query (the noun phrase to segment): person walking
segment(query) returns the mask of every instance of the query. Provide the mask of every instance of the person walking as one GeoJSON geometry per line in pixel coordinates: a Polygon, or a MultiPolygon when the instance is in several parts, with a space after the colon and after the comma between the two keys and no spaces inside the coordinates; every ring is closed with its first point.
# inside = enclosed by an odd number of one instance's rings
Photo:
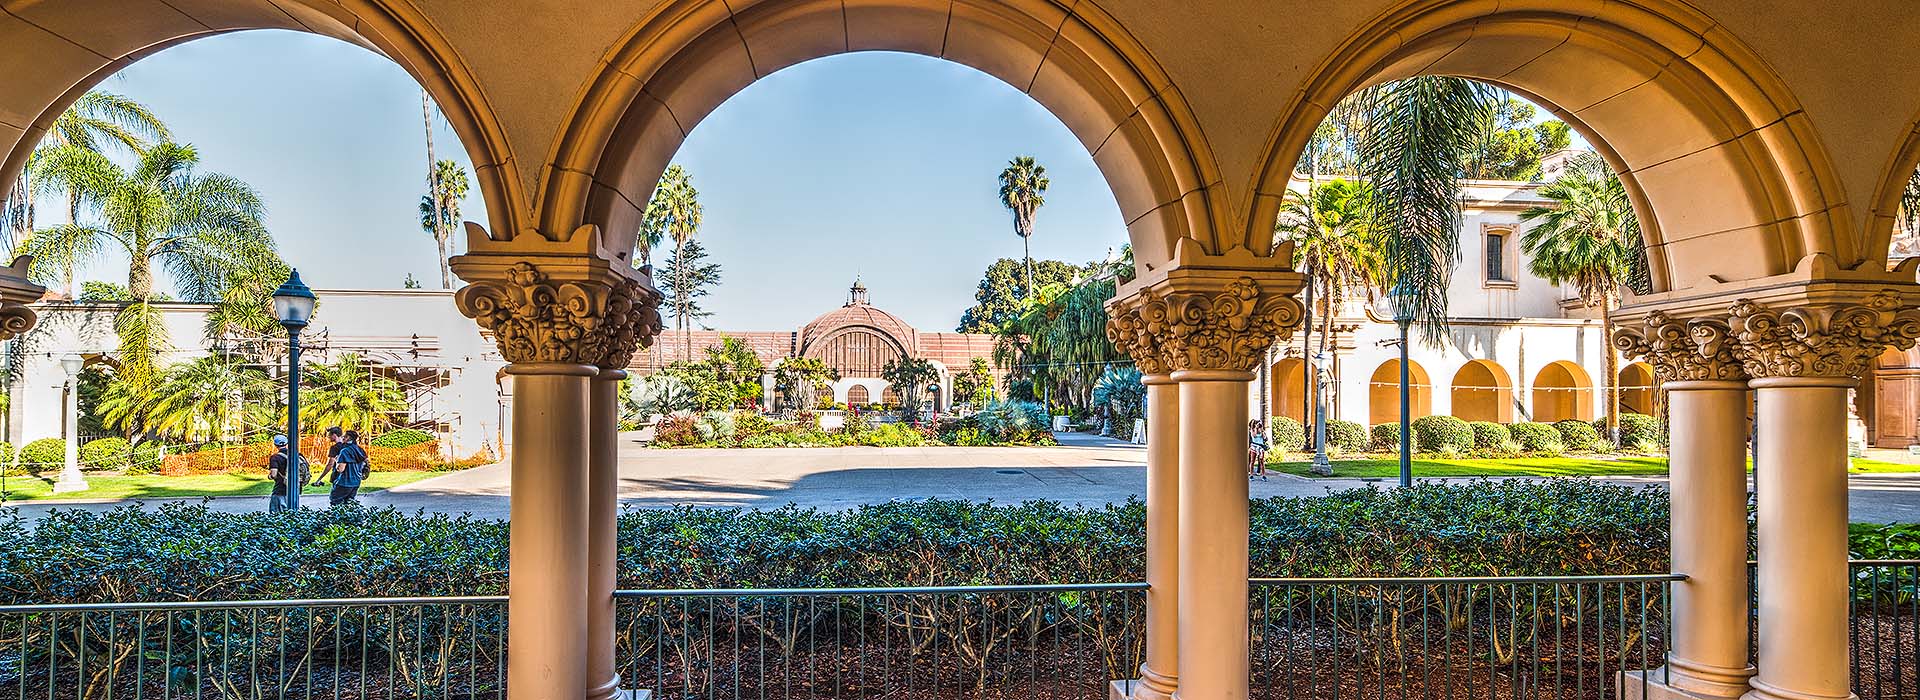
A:
{"type": "Polygon", "coordinates": [[[310,478],[310,471],[305,460],[289,449],[289,441],[285,435],[275,435],[272,441],[276,450],[268,459],[267,469],[269,477],[274,483],[269,502],[269,512],[278,512],[289,510],[288,493],[290,482],[298,485],[293,488],[303,488],[310,478]]]}
{"type": "Polygon", "coordinates": [[[329,462],[329,477],[333,485],[329,495],[330,507],[356,501],[358,491],[370,468],[368,453],[358,444],[359,434],[354,430],[346,430],[334,446],[329,462]]]}
{"type": "Polygon", "coordinates": [[[1258,478],[1262,480],[1267,480],[1266,469],[1266,457],[1269,447],[1264,434],[1262,421],[1256,419],[1249,421],[1248,425],[1249,441],[1249,479],[1258,478]]]}

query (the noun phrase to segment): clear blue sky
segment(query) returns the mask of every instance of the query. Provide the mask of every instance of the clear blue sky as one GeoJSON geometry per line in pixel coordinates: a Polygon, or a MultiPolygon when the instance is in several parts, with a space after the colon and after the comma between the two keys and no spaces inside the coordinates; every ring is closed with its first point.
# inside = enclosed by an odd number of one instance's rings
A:
{"type": "MultiPolygon", "coordinates": [[[[1031,99],[988,75],[945,61],[903,54],[869,53],[822,59],[786,69],[747,88],[699,124],[675,159],[690,170],[707,211],[700,236],[725,275],[710,303],[713,327],[743,330],[789,330],[840,304],[856,274],[866,281],[875,302],[924,330],[951,330],[966,307],[982,270],[996,258],[1020,256],[1020,242],[995,197],[997,172],[1012,155],[1034,155],[1047,168],[1053,184],[1038,220],[1033,255],[1079,262],[1096,259],[1125,242],[1124,225],[1110,191],[1085,150],[1062,124],[1031,99]]],[[[409,272],[431,288],[439,283],[433,243],[417,224],[426,161],[417,83],[387,59],[334,40],[280,30],[223,35],[174,47],[134,65],[102,86],[148,103],[170,124],[179,139],[200,147],[204,168],[240,176],[262,191],[282,254],[317,288],[398,288],[409,272]]],[[[468,162],[451,131],[441,124],[434,137],[438,156],[468,162]]],[[[121,281],[126,263],[119,259],[94,266],[88,277],[121,281]]],[[[462,208],[465,219],[486,221],[476,189],[462,208]]]]}

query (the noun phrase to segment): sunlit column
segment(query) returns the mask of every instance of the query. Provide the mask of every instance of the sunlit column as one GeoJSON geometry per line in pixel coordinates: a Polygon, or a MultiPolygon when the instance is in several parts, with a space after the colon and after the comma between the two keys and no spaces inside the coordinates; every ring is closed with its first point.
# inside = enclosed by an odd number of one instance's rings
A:
{"type": "Polygon", "coordinates": [[[1730,324],[1739,341],[1736,347],[1756,393],[1757,413],[1758,662],[1748,700],[1840,700],[1851,698],[1848,636],[1850,585],[1847,563],[1847,394],[1886,346],[1911,347],[1920,330],[1920,315],[1890,290],[1857,296],[1828,293],[1817,299],[1794,298],[1764,305],[1743,299],[1731,307],[1730,324]]]}
{"type": "Polygon", "coordinates": [[[1146,579],[1148,583],[1145,661],[1141,667],[1141,679],[1133,697],[1149,700],[1164,700],[1171,697],[1177,687],[1179,558],[1178,553],[1179,499],[1179,394],[1177,385],[1166,374],[1154,374],[1143,377],[1146,387],[1147,473],[1146,496],[1146,579]]]}
{"type": "Polygon", "coordinates": [[[602,367],[592,382],[590,454],[587,476],[587,531],[587,641],[586,700],[610,700],[618,690],[619,678],[616,672],[613,593],[617,585],[617,548],[618,452],[620,409],[619,391],[621,382],[627,375],[626,370],[602,367]]]}
{"type": "Polygon", "coordinates": [[[1631,694],[1645,688],[1651,698],[1735,698],[1746,692],[1754,670],[1749,661],[1748,627],[1746,430],[1747,382],[1745,371],[1727,341],[1729,331],[1723,320],[1712,317],[1679,322],[1655,311],[1640,325],[1622,323],[1612,346],[1652,363],[1670,397],[1670,542],[1672,571],[1688,578],[1672,584],[1670,648],[1664,668],[1634,672],[1645,685],[1629,684],[1631,694]]]}
{"type": "Polygon", "coordinates": [[[511,465],[509,575],[508,696],[511,700],[553,700],[579,698],[587,686],[588,554],[589,391],[596,367],[570,363],[515,363],[506,369],[514,376],[515,398],[512,427],[515,450],[511,465]]]}

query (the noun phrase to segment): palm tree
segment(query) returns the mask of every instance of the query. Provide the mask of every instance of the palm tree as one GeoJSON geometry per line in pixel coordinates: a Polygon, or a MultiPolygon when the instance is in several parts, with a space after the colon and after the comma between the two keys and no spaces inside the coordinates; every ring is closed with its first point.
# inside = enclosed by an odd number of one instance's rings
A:
{"type": "Polygon", "coordinates": [[[1373,195],[1370,186],[1337,178],[1321,186],[1310,194],[1295,191],[1288,193],[1275,228],[1276,243],[1290,241],[1294,243],[1295,267],[1306,275],[1321,292],[1319,313],[1322,319],[1319,351],[1326,351],[1333,326],[1333,318],[1345,296],[1356,290],[1368,290],[1379,283],[1382,269],[1381,244],[1374,232],[1373,195]]]}
{"type": "MultiPolygon", "coordinates": [[[[72,178],[73,173],[45,172],[46,156],[56,149],[77,148],[103,154],[116,147],[137,153],[145,150],[151,142],[170,140],[170,134],[165,124],[144,105],[118,94],[95,90],[87,92],[71,107],[59,116],[48,134],[29,156],[26,167],[0,207],[0,224],[4,224],[4,248],[10,251],[27,242],[35,230],[35,198],[40,193],[63,191],[67,194],[69,221],[77,220],[85,193],[72,178]]],[[[64,294],[71,297],[76,259],[91,255],[86,251],[59,251],[48,249],[38,253],[45,259],[38,261],[44,277],[59,284],[64,294]]]]}
{"type": "Polygon", "coordinates": [[[1030,156],[1019,156],[1012,159],[999,175],[1000,188],[999,195],[1000,202],[1013,214],[1015,233],[1023,239],[1026,295],[1030,298],[1035,291],[1033,285],[1033,269],[1030,242],[1037,210],[1045,204],[1044,195],[1050,184],[1043,167],[1030,156]]]}
{"type": "Polygon", "coordinates": [[[270,379],[259,370],[246,367],[232,357],[208,356],[170,368],[156,391],[149,395],[142,409],[144,430],[162,436],[197,442],[232,439],[247,431],[248,413],[245,407],[272,401],[275,393],[270,379]]]}
{"type": "MultiPolygon", "coordinates": [[[[1522,248],[1530,256],[1529,271],[1556,284],[1572,284],[1578,289],[1583,304],[1602,309],[1603,339],[1613,337],[1612,312],[1619,300],[1620,290],[1632,276],[1642,243],[1639,225],[1622,182],[1598,158],[1581,157],[1556,181],[1540,188],[1539,193],[1554,204],[1528,208],[1520,214],[1521,221],[1538,222],[1522,236],[1522,248]]],[[[1608,399],[1607,423],[1610,437],[1618,444],[1618,359],[1610,342],[1606,344],[1603,391],[1608,399]]]]}
{"type": "Polygon", "coordinates": [[[218,302],[232,272],[274,257],[272,239],[263,225],[264,205],[248,184],[225,174],[196,174],[197,152],[189,146],[165,142],[148,149],[129,170],[94,151],[76,147],[55,149],[45,157],[49,170],[72,175],[72,182],[98,210],[92,218],[37,232],[28,252],[75,251],[74,262],[85,262],[111,249],[128,257],[127,288],[134,302],[116,318],[122,378],[142,387],[158,376],[153,360],[166,340],[150,304],[154,294],[154,265],[160,265],[169,273],[183,301],[218,302]]]}
{"type": "Polygon", "coordinates": [[[400,385],[393,379],[373,373],[357,354],[346,353],[330,364],[309,363],[304,372],[308,389],[302,400],[301,421],[316,428],[323,426],[334,426],[368,432],[384,429],[392,424],[396,415],[405,412],[408,406],[400,385]]]}
{"type": "Polygon", "coordinates": [[[430,191],[422,196],[419,206],[421,227],[435,239],[443,289],[451,289],[453,282],[449,259],[451,237],[461,224],[460,203],[467,194],[470,186],[466,171],[453,160],[439,160],[430,179],[430,191]]]}
{"type": "Polygon", "coordinates": [[[1495,88],[1463,78],[1423,76],[1370,86],[1353,96],[1360,115],[1355,149],[1359,172],[1372,189],[1373,228],[1381,242],[1382,266],[1379,284],[1410,289],[1402,310],[1415,318],[1428,341],[1438,342],[1447,326],[1447,297],[1451,273],[1458,260],[1461,188],[1460,177],[1488,116],[1498,100],[1495,88]]]}
{"type": "MultiPolygon", "coordinates": [[[[679,258],[686,243],[696,235],[702,220],[703,208],[687,171],[681,165],[673,164],[667,168],[650,199],[644,215],[640,233],[636,240],[636,261],[642,265],[650,263],[650,251],[666,237],[671,237],[674,243],[674,256],[679,258]]],[[[685,343],[686,359],[692,359],[692,295],[682,291],[669,300],[674,312],[676,330],[680,330],[685,343]]],[[[675,290],[689,290],[689,281],[684,278],[686,270],[676,268],[675,290]]]]}

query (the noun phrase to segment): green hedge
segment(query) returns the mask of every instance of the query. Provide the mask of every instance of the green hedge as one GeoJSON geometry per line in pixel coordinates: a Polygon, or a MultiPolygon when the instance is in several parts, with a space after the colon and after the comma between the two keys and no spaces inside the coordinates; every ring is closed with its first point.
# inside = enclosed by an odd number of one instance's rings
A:
{"type": "Polygon", "coordinates": [[[38,473],[44,470],[58,470],[63,468],[65,459],[65,442],[59,438],[42,438],[28,443],[21,451],[19,458],[22,468],[31,473],[38,473]]]}
{"type": "Polygon", "coordinates": [[[1609,445],[1606,438],[1590,423],[1578,420],[1563,420],[1551,424],[1558,431],[1566,449],[1572,451],[1601,451],[1609,445]]]}
{"type": "Polygon", "coordinates": [[[1520,422],[1512,425],[1509,429],[1513,438],[1524,452],[1556,456],[1565,452],[1566,448],[1559,431],[1552,425],[1535,422],[1520,422]]]}
{"type": "Polygon", "coordinates": [[[403,428],[386,432],[368,441],[369,446],[393,448],[403,448],[426,443],[435,440],[435,436],[425,431],[409,428],[403,428]]]}
{"type": "Polygon", "coordinates": [[[106,471],[125,471],[131,464],[132,446],[125,438],[109,437],[90,441],[80,446],[80,460],[85,468],[106,471]]]}
{"type": "Polygon", "coordinates": [[[1362,452],[1367,449],[1369,440],[1367,429],[1362,425],[1356,422],[1332,419],[1327,422],[1327,441],[1340,452],[1362,452]]]}
{"type": "Polygon", "coordinates": [[[1412,422],[1413,438],[1415,444],[1423,451],[1463,453],[1473,449],[1475,440],[1474,431],[1466,421],[1450,415],[1430,415],[1417,418],[1412,422]]]}
{"type": "MultiPolygon", "coordinates": [[[[199,504],[170,503],[156,508],[128,506],[102,512],[55,509],[34,526],[16,515],[0,515],[0,603],[495,594],[506,590],[507,526],[499,521],[348,507],[287,513],[220,513],[199,504]]],[[[619,517],[619,585],[632,588],[881,586],[1138,581],[1144,576],[1144,506],[1137,501],[1092,509],[1046,502],[1000,505],[950,501],[902,501],[837,511],[790,508],[759,510],[681,508],[627,511],[619,517]]],[[[1409,489],[1356,489],[1313,498],[1258,499],[1251,504],[1251,571],[1256,576],[1599,574],[1665,572],[1667,507],[1664,491],[1571,480],[1540,483],[1485,480],[1454,484],[1421,484],[1409,489]]]]}
{"type": "Polygon", "coordinates": [[[1474,447],[1485,450],[1497,450],[1505,448],[1510,444],[1514,442],[1512,432],[1507,426],[1497,423],[1485,421],[1474,421],[1469,424],[1473,434],[1474,447]]]}
{"type": "Polygon", "coordinates": [[[1276,452],[1297,452],[1303,449],[1306,439],[1306,432],[1304,426],[1297,420],[1284,416],[1274,416],[1269,420],[1273,437],[1271,449],[1276,452]]]}
{"type": "MultiPolygon", "coordinates": [[[[1619,416],[1620,438],[1621,446],[1630,449],[1645,447],[1661,448],[1667,446],[1667,434],[1661,420],[1657,417],[1634,413],[1626,413],[1619,416]]],[[[1593,425],[1604,437],[1606,429],[1606,418],[1594,420],[1593,425]]]]}
{"type": "MultiPolygon", "coordinates": [[[[1392,452],[1397,453],[1399,449],[1400,429],[1398,421],[1371,426],[1368,449],[1375,452],[1392,452]]],[[[1420,448],[1419,436],[1412,433],[1409,437],[1414,452],[1418,452],[1420,448]]]]}

